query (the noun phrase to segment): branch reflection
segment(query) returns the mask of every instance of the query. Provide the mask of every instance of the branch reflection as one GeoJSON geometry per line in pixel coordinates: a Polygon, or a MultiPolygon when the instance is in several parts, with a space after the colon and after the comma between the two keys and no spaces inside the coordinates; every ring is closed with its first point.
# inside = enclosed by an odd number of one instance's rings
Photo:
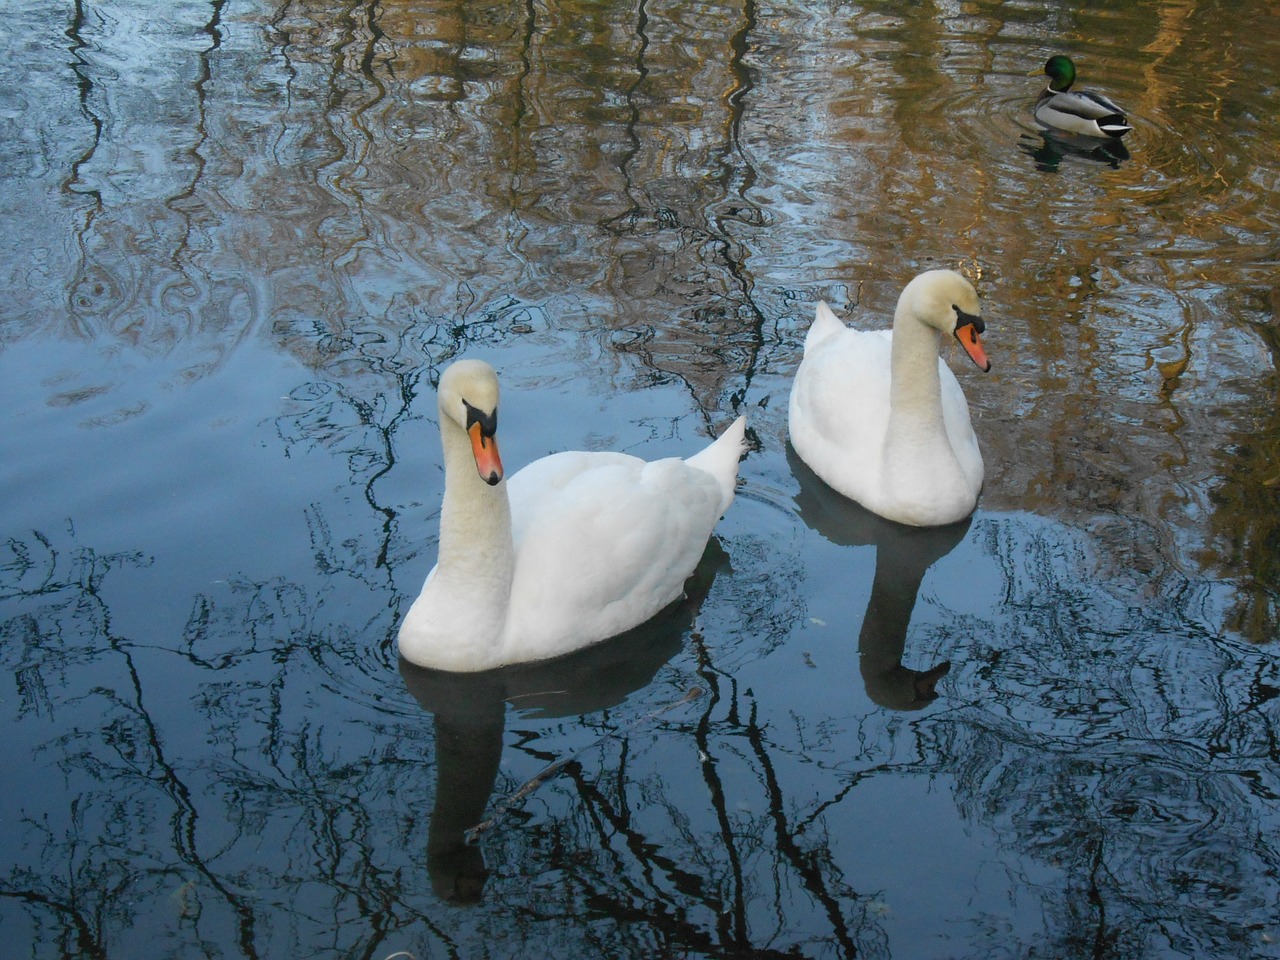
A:
{"type": "Polygon", "coordinates": [[[398,665],[407,690],[434,719],[437,771],[435,802],[428,835],[427,862],[433,888],[440,898],[453,903],[479,902],[487,874],[480,846],[468,842],[467,832],[481,823],[496,778],[503,746],[506,708],[508,704],[530,717],[572,717],[595,713],[617,705],[650,683],[664,664],[678,653],[718,572],[728,566],[728,556],[717,539],[712,538],[686,587],[686,598],[636,629],[568,656],[473,674],[461,674],[421,668],[401,659],[398,665]]]}

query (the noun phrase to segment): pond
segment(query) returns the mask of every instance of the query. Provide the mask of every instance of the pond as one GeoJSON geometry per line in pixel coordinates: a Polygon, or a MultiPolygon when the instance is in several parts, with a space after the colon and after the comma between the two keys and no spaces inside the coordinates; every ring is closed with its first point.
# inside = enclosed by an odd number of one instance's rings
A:
{"type": "Polygon", "coordinates": [[[14,0],[0,27],[0,270],[0,725],[0,926],[12,957],[795,957],[1280,957],[1280,159],[1279,17],[1265,0],[934,2],[326,2],[245,0],[40,4],[14,0]],[[503,378],[502,454],[509,470],[564,448],[687,456],[743,413],[750,424],[738,491],[680,605],[635,633],[564,660],[475,676],[441,676],[399,662],[395,631],[434,562],[443,479],[435,401],[439,373],[459,356],[487,359],[503,378]],[[787,397],[817,300],[859,329],[885,326],[908,279],[942,265],[971,277],[982,299],[989,374],[950,350],[988,466],[978,511],[964,524],[921,532],[878,522],[819,482],[788,448],[787,397]],[[1073,56],[1085,85],[1127,108],[1135,130],[1113,149],[1046,135],[1030,117],[1050,53],[1073,56]]]}

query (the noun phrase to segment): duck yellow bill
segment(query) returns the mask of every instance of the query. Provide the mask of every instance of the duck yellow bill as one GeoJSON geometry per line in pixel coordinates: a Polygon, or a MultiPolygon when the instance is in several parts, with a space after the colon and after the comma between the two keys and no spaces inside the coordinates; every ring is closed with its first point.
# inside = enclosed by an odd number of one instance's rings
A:
{"type": "Polygon", "coordinates": [[[473,450],[473,454],[480,477],[491,486],[496,484],[503,478],[503,469],[495,437],[484,435],[479,423],[473,423],[468,430],[473,450]]]}
{"type": "Polygon", "coordinates": [[[986,372],[990,370],[991,365],[981,341],[979,333],[973,324],[967,324],[957,328],[955,334],[964,350],[979,368],[986,372]]]}

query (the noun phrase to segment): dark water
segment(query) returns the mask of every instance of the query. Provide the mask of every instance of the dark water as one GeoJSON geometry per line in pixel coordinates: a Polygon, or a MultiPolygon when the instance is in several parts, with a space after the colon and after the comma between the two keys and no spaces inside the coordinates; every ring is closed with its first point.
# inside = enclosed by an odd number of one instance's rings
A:
{"type": "Polygon", "coordinates": [[[0,724],[0,930],[12,957],[655,957],[1280,957],[1280,679],[1275,642],[1280,606],[1280,94],[1274,78],[1280,23],[1270,2],[787,4],[230,3],[9,4],[0,23],[0,399],[0,724]],[[689,603],[640,633],[568,661],[472,679],[432,675],[397,663],[394,630],[433,561],[441,474],[433,397],[438,372],[459,355],[488,358],[504,378],[503,456],[512,467],[565,447],[685,455],[744,411],[753,431],[738,498],[707,554],[689,603]],[[941,264],[973,276],[984,301],[992,374],[957,365],[989,467],[979,513],[960,528],[905,534],[832,497],[787,451],[785,399],[816,298],[863,327],[884,323],[909,276],[941,264]],[[1127,106],[1136,127],[1121,155],[1047,139],[1030,121],[1036,69],[1052,51],[1075,57],[1082,80],[1127,106]]]}

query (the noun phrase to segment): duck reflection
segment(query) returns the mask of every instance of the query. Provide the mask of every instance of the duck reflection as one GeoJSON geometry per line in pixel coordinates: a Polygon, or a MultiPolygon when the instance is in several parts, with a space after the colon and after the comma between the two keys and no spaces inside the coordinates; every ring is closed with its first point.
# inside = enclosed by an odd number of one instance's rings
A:
{"type": "Polygon", "coordinates": [[[588,714],[616,705],[651,682],[658,670],[678,652],[717,573],[728,567],[729,556],[713,536],[686,587],[686,597],[649,622],[622,635],[564,657],[470,674],[431,670],[400,660],[399,668],[406,687],[423,709],[433,714],[436,750],[436,794],[427,839],[427,868],[435,894],[454,904],[478,903],[488,874],[479,845],[467,843],[466,832],[481,822],[495,784],[503,746],[506,708],[510,703],[526,716],[549,718],[588,714]]]}
{"type": "Polygon", "coordinates": [[[1130,159],[1130,153],[1119,139],[1103,139],[1055,131],[1041,130],[1039,136],[1024,133],[1019,139],[1019,148],[1034,160],[1038,169],[1047,172],[1056,172],[1064,157],[1070,156],[1106,164],[1114,169],[1118,169],[1121,163],[1130,159]]]}
{"type": "Polygon", "coordinates": [[[801,489],[794,499],[802,521],[831,542],[840,545],[875,545],[876,559],[872,591],[859,637],[859,666],[867,696],[877,705],[897,711],[919,710],[937,698],[937,682],[950,671],[950,661],[942,661],[922,671],[906,667],[902,662],[910,619],[924,574],[933,563],[950,552],[963,538],[970,527],[970,518],[942,527],[911,527],[883,519],[832,490],[806,466],[788,443],[786,456],[801,489]]]}

